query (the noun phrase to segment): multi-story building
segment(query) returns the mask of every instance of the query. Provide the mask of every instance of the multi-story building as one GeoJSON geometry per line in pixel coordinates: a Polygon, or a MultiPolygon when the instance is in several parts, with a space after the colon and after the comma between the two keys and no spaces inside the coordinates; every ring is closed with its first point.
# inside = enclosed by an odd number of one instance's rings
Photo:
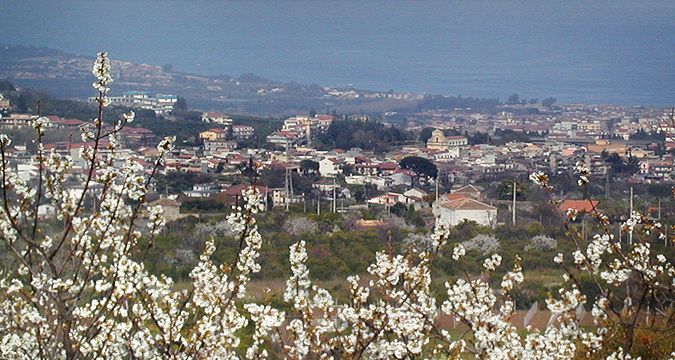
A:
{"type": "Polygon", "coordinates": [[[240,139],[247,139],[253,136],[255,131],[255,130],[252,126],[244,125],[233,125],[232,128],[232,134],[235,138],[240,139]]]}
{"type": "Polygon", "coordinates": [[[284,131],[309,132],[318,130],[322,131],[326,129],[331,125],[335,118],[331,115],[315,115],[314,117],[304,116],[294,116],[289,118],[285,120],[282,129],[284,131]]]}
{"type": "Polygon", "coordinates": [[[281,130],[283,131],[277,131],[271,134],[266,138],[268,142],[275,145],[288,147],[289,146],[297,143],[301,139],[303,138],[303,133],[295,131],[287,131],[281,130]]]}
{"type": "MultiPolygon", "coordinates": [[[[121,96],[108,96],[107,98],[111,103],[112,106],[123,106],[133,108],[150,110],[154,111],[157,115],[166,114],[173,110],[177,102],[177,96],[170,94],[156,94],[154,97],[143,91],[127,91],[121,96]]],[[[94,97],[90,97],[89,102],[95,102],[98,100],[94,97]]]]}
{"type": "Polygon", "coordinates": [[[227,136],[227,130],[222,128],[213,128],[199,133],[199,135],[200,139],[204,140],[208,140],[212,141],[217,140],[225,140],[227,136]]]}
{"type": "Polygon", "coordinates": [[[7,127],[12,128],[24,126],[29,126],[36,117],[32,115],[28,114],[11,114],[0,118],[0,127],[7,127]]]}
{"type": "Polygon", "coordinates": [[[448,136],[450,137],[446,137],[448,142],[448,147],[457,147],[464,146],[468,145],[468,140],[466,137],[462,136],[448,136]]]}
{"type": "Polygon", "coordinates": [[[203,122],[220,124],[226,126],[231,126],[233,121],[231,118],[224,114],[217,112],[205,112],[203,113],[202,114],[202,120],[203,122]]]}

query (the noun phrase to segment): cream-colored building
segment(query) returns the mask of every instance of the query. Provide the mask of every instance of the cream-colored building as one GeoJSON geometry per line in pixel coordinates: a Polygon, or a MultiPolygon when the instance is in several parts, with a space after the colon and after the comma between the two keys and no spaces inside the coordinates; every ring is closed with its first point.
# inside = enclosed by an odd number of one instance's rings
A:
{"type": "Polygon", "coordinates": [[[448,150],[448,140],[444,134],[442,130],[437,129],[432,132],[431,136],[427,142],[427,148],[430,149],[445,151],[448,150]]]}
{"type": "Polygon", "coordinates": [[[217,140],[223,140],[225,139],[227,135],[227,131],[225,129],[219,128],[214,128],[199,133],[200,138],[203,140],[208,140],[212,141],[217,140]]]}
{"type": "Polygon", "coordinates": [[[497,208],[472,198],[464,196],[461,196],[454,200],[446,198],[437,200],[433,203],[432,210],[437,224],[441,224],[447,226],[455,226],[464,221],[473,221],[481,225],[493,227],[497,225],[497,208]]]}

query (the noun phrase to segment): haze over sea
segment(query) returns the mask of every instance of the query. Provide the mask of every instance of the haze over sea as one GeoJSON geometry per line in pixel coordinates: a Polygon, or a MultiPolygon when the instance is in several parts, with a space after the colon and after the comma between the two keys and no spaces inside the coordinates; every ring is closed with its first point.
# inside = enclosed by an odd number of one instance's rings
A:
{"type": "Polygon", "coordinates": [[[321,2],[280,0],[267,2],[79,1],[12,1],[0,0],[0,43],[42,46],[93,56],[97,51],[108,50],[113,58],[152,64],[173,64],[175,70],[204,74],[229,74],[252,73],[277,80],[335,86],[352,86],[363,89],[407,91],[438,94],[504,98],[515,92],[528,98],[553,96],[564,102],[667,106],[675,104],[675,1],[466,1],[462,2],[344,1],[321,2]]]}

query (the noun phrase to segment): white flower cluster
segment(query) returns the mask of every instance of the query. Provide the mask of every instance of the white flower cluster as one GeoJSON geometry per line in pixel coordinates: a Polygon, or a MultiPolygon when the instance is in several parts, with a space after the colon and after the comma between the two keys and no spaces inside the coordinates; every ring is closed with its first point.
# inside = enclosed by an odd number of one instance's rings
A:
{"type": "Polygon", "coordinates": [[[457,261],[458,260],[466,254],[466,250],[462,244],[458,244],[457,246],[453,248],[452,259],[457,261]]]}
{"type": "Polygon", "coordinates": [[[32,127],[36,130],[36,132],[39,136],[43,136],[45,133],[46,128],[51,127],[52,125],[51,121],[46,117],[39,117],[35,119],[31,122],[32,127]]]}
{"type": "Polygon", "coordinates": [[[548,188],[548,182],[549,180],[548,175],[541,171],[536,171],[532,173],[531,173],[529,177],[530,180],[538,186],[544,188],[548,188]]]}
{"type": "Polygon", "coordinates": [[[492,235],[480,234],[469,240],[465,241],[461,244],[466,251],[476,251],[483,255],[487,255],[489,254],[498,252],[500,248],[500,243],[498,239],[492,235]]]}
{"type": "MultiPolygon", "coordinates": [[[[234,207],[223,226],[239,245],[234,262],[218,265],[212,258],[218,243],[210,236],[187,285],[177,286],[169,276],[151,274],[142,262],[145,243],[150,244],[163,227],[162,208],[144,204],[150,177],[162,164],[162,157],[173,149],[174,136],[161,141],[153,169],[145,169],[136,159],[121,159],[113,145],[104,158],[96,146],[82,150],[82,158],[90,165],[81,193],[71,191],[65,182],[74,162],[53,152],[36,157],[44,182],[39,192],[10,169],[5,155],[10,139],[0,133],[0,174],[3,189],[0,210],[0,240],[16,259],[16,268],[0,275],[0,359],[66,358],[212,359],[261,358],[326,359],[474,358],[487,359],[553,359],[596,358],[602,347],[626,334],[629,325],[658,315],[658,323],[672,321],[675,269],[666,255],[654,254],[651,243],[639,238],[626,250],[609,235],[597,235],[586,245],[577,239],[571,257],[577,266],[567,267],[560,253],[553,259],[566,270],[559,293],[546,302],[553,316],[545,330],[530,329],[523,336],[512,322],[516,309],[514,291],[524,280],[520,257],[493,289],[491,279],[502,265],[498,239],[484,234],[454,247],[451,256],[458,266],[467,251],[477,250],[486,256],[482,271],[446,283],[444,299],[432,290],[432,265],[449,238],[449,229],[437,227],[423,247],[411,247],[403,254],[378,252],[364,279],[356,276],[347,277],[348,301],[339,304],[327,290],[311,284],[305,240],[290,245],[291,274],[282,297],[290,306],[283,312],[268,304],[248,303],[246,290],[252,275],[258,272],[262,239],[255,220],[262,207],[261,194],[254,188],[244,190],[242,203],[234,207]],[[577,277],[585,274],[599,294],[588,302],[597,327],[590,330],[579,323],[588,300],[577,277]],[[466,336],[458,337],[440,325],[439,316],[451,317],[466,326],[466,336]],[[46,202],[58,209],[53,223],[36,222],[38,205],[46,202]],[[96,196],[97,208],[84,207],[87,196],[96,196]],[[58,231],[45,231],[56,223],[63,225],[58,231]],[[100,187],[93,193],[93,178],[100,187]]],[[[102,52],[94,65],[97,89],[104,94],[110,81],[110,62],[102,52]]],[[[628,359],[634,354],[632,337],[619,348],[607,349],[611,359],[628,359]]],[[[84,133],[98,144],[106,135],[101,132],[101,117],[84,133]]],[[[632,231],[645,224],[637,213],[624,226],[632,231]]],[[[134,117],[130,113],[115,126],[117,132],[134,117]]],[[[548,184],[544,174],[534,173],[531,180],[548,184]]],[[[555,248],[548,239],[540,239],[547,249],[555,248]]],[[[43,121],[35,129],[46,129],[43,121]]],[[[578,169],[582,181],[586,173],[578,169]]],[[[662,229],[656,224],[649,229],[662,229]]]]}
{"type": "Polygon", "coordinates": [[[106,94],[110,90],[108,86],[111,84],[113,80],[111,74],[111,64],[107,52],[99,52],[92,68],[92,74],[96,77],[97,81],[92,84],[93,87],[102,94],[106,94]]]}
{"type": "Polygon", "coordinates": [[[590,171],[585,165],[583,162],[580,161],[575,164],[574,170],[578,177],[577,181],[579,186],[583,186],[589,183],[589,179],[588,176],[590,175],[590,171]]]}

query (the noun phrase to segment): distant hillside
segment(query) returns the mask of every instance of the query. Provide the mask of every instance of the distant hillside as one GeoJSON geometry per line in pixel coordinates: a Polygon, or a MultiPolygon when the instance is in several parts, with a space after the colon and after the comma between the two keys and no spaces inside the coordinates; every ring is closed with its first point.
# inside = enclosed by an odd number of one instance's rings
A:
{"type": "MultiPolygon", "coordinates": [[[[226,75],[208,76],[173,71],[172,67],[133,63],[113,57],[113,94],[129,90],[142,90],[154,93],[172,93],[186,98],[194,108],[243,114],[266,115],[283,115],[308,112],[312,110],[329,112],[377,114],[389,111],[413,112],[436,107],[440,104],[457,107],[488,108],[498,103],[497,99],[478,99],[464,98],[457,102],[457,98],[447,97],[425,96],[406,93],[377,92],[353,89],[330,88],[312,84],[285,83],[263,78],[253,74],[245,74],[235,77],[226,75]]],[[[62,98],[85,98],[92,95],[91,84],[91,67],[94,54],[77,55],[46,48],[0,45],[0,78],[8,79],[18,86],[24,86],[47,92],[62,98]]]]}

